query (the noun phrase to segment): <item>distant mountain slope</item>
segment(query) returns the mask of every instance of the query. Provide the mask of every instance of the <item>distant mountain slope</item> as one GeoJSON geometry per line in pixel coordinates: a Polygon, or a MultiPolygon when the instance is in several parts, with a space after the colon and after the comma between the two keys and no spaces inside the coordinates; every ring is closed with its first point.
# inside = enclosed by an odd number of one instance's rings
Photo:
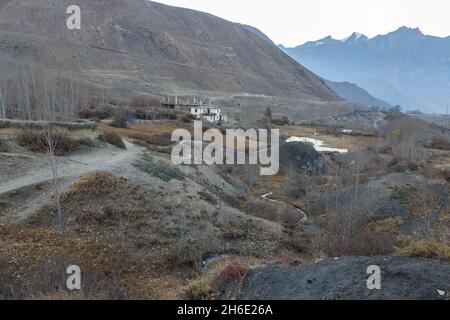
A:
{"type": "Polygon", "coordinates": [[[370,39],[363,35],[355,34],[344,40],[336,40],[329,37],[293,48],[280,47],[287,53],[308,68],[319,75],[334,81],[350,81],[367,90],[370,94],[386,101],[393,105],[397,104],[402,105],[405,110],[418,109],[427,112],[444,113],[446,101],[450,93],[450,37],[444,38],[424,35],[419,29],[412,29],[403,27],[393,32],[370,39]]]}
{"type": "Polygon", "coordinates": [[[342,102],[318,77],[272,45],[239,25],[202,12],[178,8],[143,0],[80,0],[76,2],[82,9],[82,30],[70,32],[66,27],[66,8],[74,2],[67,0],[0,0],[0,63],[16,62],[21,64],[28,62],[78,75],[86,81],[111,89],[120,88],[140,92],[187,94],[199,92],[215,95],[244,94],[294,98],[306,101],[342,102]]]}
{"type": "Polygon", "coordinates": [[[260,37],[267,42],[275,46],[277,45],[267,36],[267,35],[257,28],[249,25],[241,24],[241,26],[250,31],[254,33],[260,37]]]}
{"type": "MultiPolygon", "coordinates": [[[[385,101],[376,98],[371,95],[365,90],[359,87],[355,84],[347,82],[336,82],[332,81],[322,78],[322,79],[329,88],[340,97],[348,101],[359,104],[366,107],[377,106],[381,108],[388,108],[393,107],[385,101]]],[[[254,33],[269,43],[275,46],[275,44],[268,36],[258,29],[254,27],[247,25],[241,25],[250,31],[254,33]]],[[[355,33],[345,40],[359,41],[363,40],[365,36],[355,33]]]]}
{"type": "Polygon", "coordinates": [[[386,109],[393,107],[387,102],[372,96],[365,90],[361,88],[355,84],[348,82],[336,82],[327,80],[323,78],[323,79],[328,87],[339,96],[349,101],[357,103],[367,107],[375,106],[386,109]]]}

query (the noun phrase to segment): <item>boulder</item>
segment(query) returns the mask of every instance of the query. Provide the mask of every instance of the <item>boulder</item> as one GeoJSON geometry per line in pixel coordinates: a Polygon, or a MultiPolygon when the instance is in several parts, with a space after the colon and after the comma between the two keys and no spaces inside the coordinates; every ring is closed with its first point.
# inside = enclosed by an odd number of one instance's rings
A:
{"type": "Polygon", "coordinates": [[[316,151],[313,145],[309,143],[295,142],[291,142],[280,145],[280,168],[285,169],[291,168],[310,173],[322,173],[326,171],[326,163],[323,155],[316,151]]]}

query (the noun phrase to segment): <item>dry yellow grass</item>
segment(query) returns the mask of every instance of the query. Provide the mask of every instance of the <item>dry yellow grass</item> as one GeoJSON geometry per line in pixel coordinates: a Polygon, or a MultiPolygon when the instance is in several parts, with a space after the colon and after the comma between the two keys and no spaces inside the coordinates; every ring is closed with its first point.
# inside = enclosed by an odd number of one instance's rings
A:
{"type": "Polygon", "coordinates": [[[130,125],[129,128],[117,128],[104,124],[99,124],[98,130],[105,132],[115,132],[123,137],[127,137],[138,133],[145,134],[157,134],[172,133],[176,129],[186,129],[192,132],[193,128],[191,124],[171,121],[158,124],[149,124],[142,123],[130,125]]]}
{"type": "Polygon", "coordinates": [[[450,228],[450,209],[449,209],[446,211],[441,213],[438,220],[439,222],[449,226],[450,228]]]}
{"type": "Polygon", "coordinates": [[[379,220],[372,222],[372,226],[376,231],[381,232],[390,232],[395,233],[399,232],[399,226],[403,224],[403,219],[399,216],[395,217],[390,217],[385,219],[379,220]]]}
{"type": "Polygon", "coordinates": [[[433,239],[426,239],[424,240],[416,241],[412,242],[407,246],[403,248],[397,249],[397,254],[401,256],[422,257],[424,258],[435,259],[450,261],[450,247],[447,243],[433,239]]]}
{"type": "Polygon", "coordinates": [[[294,126],[288,126],[280,128],[280,135],[291,136],[307,137],[324,141],[326,145],[331,147],[338,148],[343,148],[351,150],[363,149],[370,145],[376,144],[381,142],[380,138],[375,137],[359,136],[342,135],[336,136],[332,134],[326,134],[323,127],[319,127],[301,126],[298,125],[294,126]]]}
{"type": "Polygon", "coordinates": [[[265,193],[269,191],[273,191],[275,193],[281,188],[285,180],[286,174],[280,171],[277,175],[271,176],[264,176],[260,177],[256,184],[249,191],[250,195],[257,197],[259,197],[264,193],[265,193]]]}
{"type": "Polygon", "coordinates": [[[31,228],[21,225],[10,225],[6,227],[0,227],[0,259],[13,280],[9,284],[17,297],[37,299],[78,299],[84,297],[75,293],[75,297],[69,293],[63,296],[59,288],[54,288],[51,282],[56,280],[51,277],[57,277],[59,287],[64,287],[64,282],[58,280],[64,278],[63,268],[71,264],[79,265],[84,272],[86,278],[91,277],[87,286],[92,286],[95,281],[99,290],[97,298],[118,294],[117,288],[126,297],[136,297],[135,288],[129,285],[137,275],[142,274],[142,264],[139,258],[122,246],[104,243],[100,241],[83,238],[69,234],[61,236],[55,231],[43,228],[31,228]],[[42,277],[42,270],[46,270],[47,275],[42,277]]]}
{"type": "Polygon", "coordinates": [[[210,265],[207,271],[202,274],[197,278],[191,281],[187,285],[184,290],[184,296],[192,299],[195,298],[201,300],[210,300],[214,298],[214,294],[213,283],[216,278],[218,273],[224,269],[230,262],[232,259],[228,257],[224,257],[217,260],[210,265]]]}
{"type": "Polygon", "coordinates": [[[206,271],[197,278],[191,281],[185,286],[183,295],[179,298],[184,298],[200,300],[211,300],[215,298],[216,290],[215,286],[215,282],[219,274],[223,271],[234,262],[242,263],[242,264],[247,270],[250,265],[258,264],[256,259],[248,259],[244,260],[237,258],[224,256],[224,257],[218,259],[210,264],[207,271],[206,271]]]}
{"type": "Polygon", "coordinates": [[[140,256],[132,252],[128,248],[115,244],[107,243],[98,239],[94,240],[78,235],[68,234],[61,236],[55,231],[42,228],[30,228],[20,225],[0,226],[0,260],[14,281],[8,283],[18,298],[42,300],[64,300],[109,299],[115,295],[115,291],[120,292],[120,299],[172,300],[181,298],[186,288],[187,282],[185,275],[176,272],[169,274],[156,274],[145,266],[140,256]],[[64,290],[65,273],[58,269],[60,264],[66,266],[70,264],[78,264],[82,270],[82,279],[89,279],[82,282],[83,291],[79,292],[68,292],[64,290]],[[60,273],[62,281],[60,284],[62,288],[48,288],[45,279],[36,284],[33,278],[43,270],[52,275],[60,273]],[[96,287],[98,281],[98,291],[91,289],[86,291],[85,286],[96,287]],[[53,261],[58,262],[49,270],[47,263],[53,261]],[[30,281],[35,287],[29,286],[30,281]],[[92,274],[97,275],[94,279],[92,274]]]}
{"type": "Polygon", "coordinates": [[[75,194],[85,194],[96,195],[103,194],[110,191],[112,189],[118,187],[119,181],[114,176],[109,173],[104,172],[100,171],[97,171],[83,177],[74,183],[70,188],[68,192],[64,193],[63,199],[71,196],[75,194]]]}

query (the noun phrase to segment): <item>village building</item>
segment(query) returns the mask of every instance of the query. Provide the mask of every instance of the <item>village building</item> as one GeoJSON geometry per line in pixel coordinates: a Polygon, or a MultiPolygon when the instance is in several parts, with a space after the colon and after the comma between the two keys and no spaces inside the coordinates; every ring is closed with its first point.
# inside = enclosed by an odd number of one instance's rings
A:
{"type": "Polygon", "coordinates": [[[161,103],[163,107],[174,110],[190,112],[192,107],[199,107],[207,105],[208,103],[207,101],[200,98],[195,97],[193,98],[186,98],[175,96],[176,97],[163,96],[162,99],[161,103]]]}
{"type": "Polygon", "coordinates": [[[205,120],[212,123],[227,122],[228,120],[228,116],[222,113],[221,108],[217,106],[209,104],[206,100],[199,98],[190,98],[168,97],[162,97],[162,106],[169,109],[189,112],[193,115],[196,120],[205,120]]]}
{"type": "Polygon", "coordinates": [[[201,120],[205,120],[212,123],[217,123],[221,122],[223,123],[228,121],[228,119],[227,115],[222,113],[220,108],[216,106],[198,107],[199,106],[195,107],[191,107],[191,113],[195,118],[196,119],[201,120]]]}

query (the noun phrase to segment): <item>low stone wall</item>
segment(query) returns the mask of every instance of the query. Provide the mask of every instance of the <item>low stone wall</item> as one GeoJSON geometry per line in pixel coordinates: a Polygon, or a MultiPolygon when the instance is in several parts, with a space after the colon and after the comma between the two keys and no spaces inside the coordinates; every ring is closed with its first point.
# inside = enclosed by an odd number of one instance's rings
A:
{"type": "MultiPolygon", "coordinates": [[[[81,139],[88,138],[95,139],[98,135],[96,130],[97,126],[97,123],[92,121],[82,121],[78,122],[51,122],[51,125],[60,130],[68,132],[73,139],[81,139]]],[[[0,138],[9,139],[14,138],[22,130],[34,130],[38,131],[42,129],[44,122],[40,121],[26,121],[16,120],[0,119],[0,138]]]]}

